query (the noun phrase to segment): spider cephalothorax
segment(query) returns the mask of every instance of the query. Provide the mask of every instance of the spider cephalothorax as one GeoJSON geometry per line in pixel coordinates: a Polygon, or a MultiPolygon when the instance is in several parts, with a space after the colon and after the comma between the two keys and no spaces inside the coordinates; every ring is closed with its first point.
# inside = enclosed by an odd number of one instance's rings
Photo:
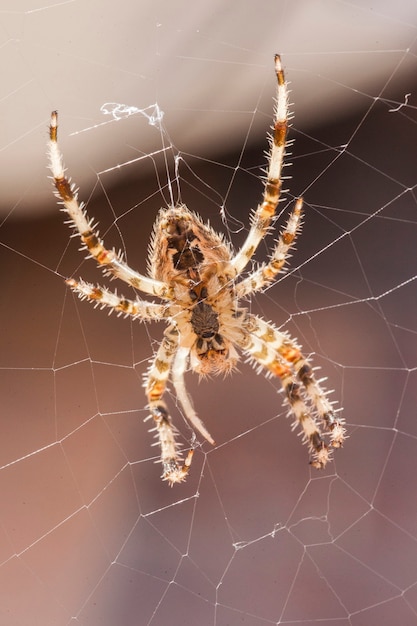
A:
{"type": "MultiPolygon", "coordinates": [[[[192,368],[198,373],[202,375],[229,373],[234,369],[238,359],[238,354],[233,345],[234,334],[230,316],[233,316],[233,322],[236,318],[236,313],[233,309],[219,310],[215,303],[211,304],[201,299],[192,307],[190,322],[192,330],[195,336],[195,340],[191,349],[192,356],[196,356],[198,360],[192,358],[190,362],[192,368]]],[[[227,300],[220,295],[221,302],[227,300]]]]}
{"type": "Polygon", "coordinates": [[[343,420],[337,418],[336,412],[297,344],[287,335],[239,305],[239,301],[272,283],[284,265],[301,225],[302,200],[298,199],[266,262],[259,265],[245,277],[241,276],[263,238],[271,229],[281,190],[281,177],[288,124],[288,93],[280,58],[276,54],[277,101],[263,198],[253,215],[247,238],[238,252],[234,255],[231,245],[184,205],[162,209],[158,214],[150,247],[148,276],[139,273],[128,266],[122,254],[107,249],[77,198],[77,192],[66,177],[61,155],[57,143],[57,112],[52,112],[49,144],[50,166],[58,196],[82,242],[83,246],[104,270],[138,290],[161,299],[162,303],[122,297],[106,288],[71,279],[66,281],[81,298],[141,320],[167,320],[169,324],[145,377],[145,385],[149,408],[161,450],[163,477],[172,485],[185,479],[192,460],[193,446],[183,462],[176,439],[176,432],[163,397],[170,374],[179,401],[190,424],[208,441],[214,445],[214,441],[195,411],[185,388],[184,375],[188,368],[202,375],[227,373],[233,370],[241,353],[266,373],[280,378],[295,425],[300,425],[311,456],[311,464],[318,469],[324,467],[329,460],[332,447],[337,448],[343,444],[345,430],[343,420]]]}
{"type": "Polygon", "coordinates": [[[225,340],[220,332],[220,321],[221,313],[216,312],[212,305],[200,300],[194,304],[191,313],[190,323],[192,330],[196,337],[195,343],[193,348],[201,363],[196,369],[202,373],[218,373],[222,371],[224,363],[228,361],[228,352],[225,340]]]}

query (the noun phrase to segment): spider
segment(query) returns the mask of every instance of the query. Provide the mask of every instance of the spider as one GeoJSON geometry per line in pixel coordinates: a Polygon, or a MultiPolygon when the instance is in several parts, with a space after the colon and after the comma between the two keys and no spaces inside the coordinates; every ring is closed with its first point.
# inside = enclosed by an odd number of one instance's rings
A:
{"type": "Polygon", "coordinates": [[[107,275],[118,278],[137,290],[158,298],[161,302],[148,301],[140,298],[128,299],[104,287],[91,285],[83,280],[67,279],[67,283],[80,298],[139,320],[167,320],[168,324],[159,347],[144,378],[149,412],[153,421],[163,469],[162,478],[171,485],[184,481],[189,471],[195,446],[194,441],[184,460],[177,440],[177,434],[163,397],[170,374],[180,404],[193,429],[214,446],[214,440],[195,411],[185,387],[184,374],[189,368],[202,376],[231,372],[236,366],[240,352],[266,373],[280,378],[289,408],[295,419],[293,428],[299,425],[310,454],[310,464],[316,468],[324,468],[331,457],[331,449],[342,447],[345,432],[344,420],[337,418],[335,409],[313,373],[313,369],[295,341],[288,335],[238,304],[240,300],[270,285],[283,268],[301,226],[303,201],[299,197],[266,262],[259,264],[246,277],[241,277],[260,243],[272,227],[281,192],[281,175],[286,146],[288,123],[288,93],[280,56],[275,55],[275,70],[277,85],[276,107],[270,142],[269,160],[262,201],[253,213],[247,238],[238,252],[233,253],[231,244],[182,204],[161,209],[156,220],[150,246],[148,275],[141,275],[127,264],[122,253],[107,249],[83,204],[78,202],[78,191],[66,176],[62,156],[57,143],[57,111],[52,112],[49,135],[49,160],[57,196],[89,256],[94,259],[107,275]]]}

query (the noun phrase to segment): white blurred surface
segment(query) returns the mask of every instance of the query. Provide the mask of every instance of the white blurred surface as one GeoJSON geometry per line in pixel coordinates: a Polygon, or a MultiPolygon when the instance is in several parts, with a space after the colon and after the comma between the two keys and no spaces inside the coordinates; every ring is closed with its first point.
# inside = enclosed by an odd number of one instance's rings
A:
{"type": "MultiPolygon", "coordinates": [[[[102,104],[116,102],[143,109],[157,102],[163,111],[172,141],[183,150],[206,155],[220,154],[241,142],[249,127],[252,113],[259,109],[269,116],[274,87],[272,60],[275,51],[281,54],[291,84],[297,127],[304,129],[341,116],[355,107],[357,93],[369,98],[393,78],[406,83],[415,68],[414,58],[406,53],[414,37],[417,6],[415,0],[346,2],[314,0],[240,2],[210,1],[126,0],[116,3],[91,0],[45,3],[38,0],[25,1],[3,0],[0,10],[0,67],[2,79],[0,110],[2,129],[0,134],[1,166],[1,211],[6,214],[47,210],[50,187],[45,182],[45,144],[49,113],[53,108],[60,111],[61,134],[67,164],[79,164],[76,181],[81,185],[94,179],[96,173],[129,157],[128,140],[120,134],[111,134],[106,124],[72,137],[67,136],[109,121],[101,112],[102,104]]],[[[155,149],[153,135],[145,136],[139,127],[134,127],[129,138],[135,149],[145,154],[155,149]]],[[[269,117],[254,116],[252,131],[262,136],[269,117]]]]}

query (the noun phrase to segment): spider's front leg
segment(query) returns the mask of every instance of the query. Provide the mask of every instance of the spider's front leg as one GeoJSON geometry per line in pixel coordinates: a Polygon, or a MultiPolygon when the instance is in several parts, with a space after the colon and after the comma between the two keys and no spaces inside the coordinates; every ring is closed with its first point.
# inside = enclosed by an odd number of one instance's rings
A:
{"type": "Polygon", "coordinates": [[[164,337],[147,373],[145,381],[146,392],[148,400],[148,406],[155,424],[154,430],[157,434],[158,441],[161,451],[161,460],[163,467],[162,478],[168,481],[170,485],[184,481],[188,473],[193,454],[193,449],[190,450],[183,464],[179,450],[179,446],[175,439],[176,431],[165,403],[162,399],[165,390],[173,359],[178,347],[178,332],[175,326],[171,325],[164,331],[164,337]]]}
{"type": "Polygon", "coordinates": [[[261,241],[269,231],[280,199],[282,184],[282,171],[285,153],[289,120],[288,107],[288,90],[279,55],[275,55],[275,71],[277,82],[276,106],[272,134],[270,142],[270,153],[262,202],[258,206],[253,216],[249,233],[241,248],[231,260],[231,264],[235,271],[236,276],[240,275],[254,254],[261,241]]]}
{"type": "Polygon", "coordinates": [[[58,115],[55,110],[51,115],[48,150],[49,154],[49,165],[53,177],[58,198],[62,201],[63,209],[70,218],[70,222],[77,231],[84,247],[106,273],[112,274],[137,289],[146,293],[160,297],[170,299],[171,293],[165,283],[140,274],[128,266],[121,253],[106,249],[93,222],[87,215],[84,205],[78,201],[78,195],[75,185],[66,177],[63,162],[63,158],[58,146],[58,115]]]}

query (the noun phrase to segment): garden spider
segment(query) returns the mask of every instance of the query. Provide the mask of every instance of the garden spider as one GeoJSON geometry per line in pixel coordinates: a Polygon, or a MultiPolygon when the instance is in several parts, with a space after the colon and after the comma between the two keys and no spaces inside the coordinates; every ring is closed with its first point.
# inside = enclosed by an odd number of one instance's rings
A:
{"type": "Polygon", "coordinates": [[[237,281],[252,258],[259,244],[271,228],[280,196],[282,180],[281,175],[285,151],[288,123],[288,93],[280,58],[276,54],[277,99],[266,180],[262,202],[253,214],[248,235],[240,250],[234,255],[231,245],[182,204],[161,209],[156,221],[150,247],[149,276],[142,275],[128,266],[123,255],[105,247],[92,220],[88,217],[83,204],[79,204],[77,190],[66,176],[62,156],[57,144],[57,111],[51,115],[49,148],[50,166],[56,189],[56,193],[90,257],[94,258],[105,274],[118,278],[140,291],[160,299],[163,303],[122,297],[104,287],[91,285],[82,280],[68,279],[67,284],[82,298],[140,320],[167,320],[169,324],[145,377],[145,385],[150,413],[160,448],[163,471],[162,478],[172,485],[183,481],[187,476],[192,459],[194,443],[184,461],[176,439],[177,431],[173,424],[163,397],[170,372],[177,397],[190,424],[211,444],[215,442],[194,410],[185,387],[184,374],[189,368],[201,375],[228,373],[235,368],[240,351],[268,374],[278,376],[281,380],[290,410],[295,418],[294,427],[300,425],[311,456],[311,465],[322,469],[329,460],[332,448],[342,447],[344,437],[344,421],[336,417],[334,408],[297,344],[286,334],[238,304],[239,300],[271,284],[284,265],[301,225],[302,199],[298,199],[267,261],[259,265],[245,277],[237,281]],[[325,443],[323,435],[329,435],[329,444],[325,443]]]}

